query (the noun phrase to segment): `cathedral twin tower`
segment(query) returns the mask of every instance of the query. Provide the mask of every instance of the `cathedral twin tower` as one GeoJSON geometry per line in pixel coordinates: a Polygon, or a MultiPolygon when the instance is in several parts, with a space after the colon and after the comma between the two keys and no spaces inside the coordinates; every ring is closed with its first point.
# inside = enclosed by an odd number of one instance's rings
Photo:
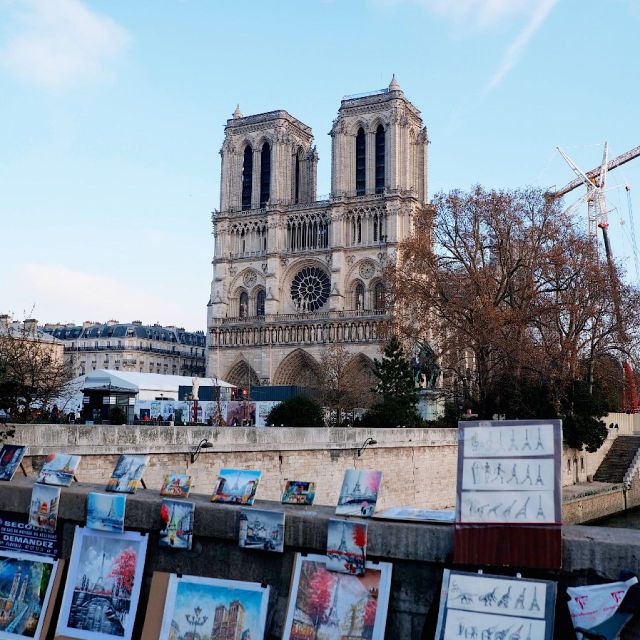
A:
{"type": "Polygon", "coordinates": [[[213,213],[215,244],[213,278],[208,309],[207,373],[241,386],[272,385],[316,386],[321,355],[330,344],[341,343],[350,353],[353,376],[366,375],[380,350],[379,326],[386,319],[384,267],[395,259],[397,246],[410,232],[413,213],[427,203],[427,134],[418,109],[408,101],[394,78],[388,88],[365,95],[344,97],[330,133],[332,140],[331,195],[325,200],[316,200],[317,157],[310,128],[283,110],[243,117],[238,108],[227,122],[222,150],[220,210],[213,213]]]}

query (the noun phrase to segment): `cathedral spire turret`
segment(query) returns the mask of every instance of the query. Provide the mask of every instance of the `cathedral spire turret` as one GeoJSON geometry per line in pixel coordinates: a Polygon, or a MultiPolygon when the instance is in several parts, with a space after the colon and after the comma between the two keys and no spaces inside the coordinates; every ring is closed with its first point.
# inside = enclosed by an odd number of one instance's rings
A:
{"type": "Polygon", "coordinates": [[[394,75],[393,73],[391,81],[388,87],[389,91],[399,91],[401,90],[400,86],[395,77],[395,73],[394,75]]]}
{"type": "Polygon", "coordinates": [[[233,113],[233,119],[238,119],[242,117],[242,113],[240,109],[239,104],[237,104],[236,108],[233,113]]]}

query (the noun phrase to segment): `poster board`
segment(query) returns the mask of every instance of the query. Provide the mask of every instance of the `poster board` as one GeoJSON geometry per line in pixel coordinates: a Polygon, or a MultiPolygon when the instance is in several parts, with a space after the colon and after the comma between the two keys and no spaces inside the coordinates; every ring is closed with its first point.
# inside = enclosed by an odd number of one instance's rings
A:
{"type": "Polygon", "coordinates": [[[150,588],[147,607],[142,631],[141,640],[158,640],[161,631],[165,604],[168,586],[171,573],[154,571],[150,588]]]}
{"type": "Polygon", "coordinates": [[[556,591],[556,583],[550,581],[534,580],[465,572],[445,569],[444,572],[435,640],[457,640],[461,638],[486,638],[490,637],[519,638],[529,638],[539,640],[553,640],[556,591]]]}
{"type": "Polygon", "coordinates": [[[459,423],[454,559],[455,563],[545,568],[559,568],[561,564],[561,474],[562,432],[560,420],[520,420],[516,421],[463,421],[459,423]]]}

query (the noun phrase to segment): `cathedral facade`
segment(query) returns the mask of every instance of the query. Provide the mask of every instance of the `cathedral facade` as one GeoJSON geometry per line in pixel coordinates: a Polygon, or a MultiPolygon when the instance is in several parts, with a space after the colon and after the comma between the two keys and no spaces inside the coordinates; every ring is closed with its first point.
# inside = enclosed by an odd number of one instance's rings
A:
{"type": "Polygon", "coordinates": [[[207,376],[216,376],[240,386],[271,385],[316,386],[322,352],[331,344],[339,343],[349,351],[354,374],[372,366],[372,359],[380,355],[382,323],[390,317],[386,302],[385,266],[396,259],[398,244],[411,233],[413,213],[427,205],[427,132],[418,109],[408,100],[394,78],[388,88],[365,95],[344,97],[332,127],[331,194],[322,200],[316,197],[317,156],[310,127],[283,110],[244,117],[238,107],[226,124],[222,155],[220,208],[212,216],[215,241],[211,293],[208,305],[207,376]]]}

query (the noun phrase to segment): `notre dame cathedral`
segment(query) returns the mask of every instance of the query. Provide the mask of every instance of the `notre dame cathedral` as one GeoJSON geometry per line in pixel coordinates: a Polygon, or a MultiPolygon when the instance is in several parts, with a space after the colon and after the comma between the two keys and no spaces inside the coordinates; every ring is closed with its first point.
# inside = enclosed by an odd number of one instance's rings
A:
{"type": "Polygon", "coordinates": [[[418,109],[407,99],[394,77],[387,89],[344,98],[330,133],[332,140],[331,194],[325,199],[316,199],[317,156],[311,128],[282,110],[243,117],[238,107],[227,123],[222,151],[220,210],[213,213],[215,248],[211,293],[208,305],[207,373],[241,386],[272,385],[315,386],[321,355],[328,345],[340,343],[353,355],[349,366],[357,374],[372,366],[372,358],[380,356],[380,329],[386,315],[384,266],[395,260],[398,245],[411,231],[413,213],[427,204],[427,132],[418,109]]]}

